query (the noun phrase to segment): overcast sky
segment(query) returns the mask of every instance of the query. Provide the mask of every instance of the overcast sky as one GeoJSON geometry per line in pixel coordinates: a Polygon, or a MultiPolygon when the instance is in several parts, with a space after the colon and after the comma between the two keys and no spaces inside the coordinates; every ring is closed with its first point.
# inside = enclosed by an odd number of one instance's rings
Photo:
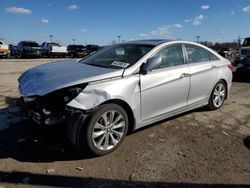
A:
{"type": "Polygon", "coordinates": [[[207,40],[216,42],[233,41],[239,35],[243,37],[250,36],[250,0],[185,0],[181,1],[173,0],[40,0],[0,0],[0,12],[1,22],[0,37],[7,42],[16,44],[21,40],[34,40],[40,43],[46,41],[50,40],[49,35],[54,35],[53,40],[66,44],[72,43],[72,39],[76,39],[76,43],[88,44],[93,43],[104,45],[111,43],[111,41],[117,40],[117,36],[120,35],[122,40],[128,41],[129,40],[162,38],[181,39],[194,41],[196,36],[200,36],[200,40],[207,40]]]}

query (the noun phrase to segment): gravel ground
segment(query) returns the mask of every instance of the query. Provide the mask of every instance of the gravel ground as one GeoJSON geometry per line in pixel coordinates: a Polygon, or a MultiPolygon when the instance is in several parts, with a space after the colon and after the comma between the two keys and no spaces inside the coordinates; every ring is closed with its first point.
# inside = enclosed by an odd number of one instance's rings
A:
{"type": "Polygon", "coordinates": [[[250,79],[248,78],[234,80],[229,97],[222,108],[216,111],[208,111],[200,109],[163,121],[140,130],[126,137],[125,141],[118,150],[106,156],[100,157],[94,157],[87,154],[79,155],[65,139],[63,126],[44,128],[37,127],[33,123],[18,116],[20,110],[16,106],[18,96],[18,85],[16,80],[22,72],[34,66],[53,61],[49,59],[13,60],[0,60],[0,188],[7,187],[199,187],[203,188],[212,187],[250,187],[250,148],[249,144],[250,126],[250,79]]]}

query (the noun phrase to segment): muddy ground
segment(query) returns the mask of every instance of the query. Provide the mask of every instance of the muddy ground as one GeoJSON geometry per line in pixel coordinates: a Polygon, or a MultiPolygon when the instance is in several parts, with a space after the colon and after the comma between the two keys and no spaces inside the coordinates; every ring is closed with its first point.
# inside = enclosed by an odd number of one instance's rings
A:
{"type": "Polygon", "coordinates": [[[140,130],[126,137],[125,142],[114,152],[104,157],[94,157],[87,154],[78,155],[64,137],[64,128],[60,126],[41,129],[29,121],[19,118],[19,109],[15,106],[19,95],[17,89],[18,85],[16,80],[22,71],[39,64],[48,63],[53,60],[48,59],[12,60],[0,60],[0,188],[7,187],[192,187],[199,187],[203,188],[212,187],[250,187],[250,149],[248,137],[250,133],[250,79],[246,77],[234,79],[230,95],[222,108],[216,111],[207,111],[203,109],[198,109],[161,122],[140,130]]]}

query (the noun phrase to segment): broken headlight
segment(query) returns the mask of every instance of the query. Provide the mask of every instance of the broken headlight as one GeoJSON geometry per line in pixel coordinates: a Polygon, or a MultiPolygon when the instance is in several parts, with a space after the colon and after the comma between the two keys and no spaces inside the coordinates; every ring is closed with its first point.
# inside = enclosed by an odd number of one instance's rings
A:
{"type": "Polygon", "coordinates": [[[57,94],[63,96],[63,101],[66,103],[70,102],[70,101],[76,97],[77,97],[78,94],[82,92],[82,91],[86,86],[87,85],[82,86],[82,84],[79,88],[79,86],[67,88],[61,91],[63,92],[59,93],[57,91],[57,94]]]}

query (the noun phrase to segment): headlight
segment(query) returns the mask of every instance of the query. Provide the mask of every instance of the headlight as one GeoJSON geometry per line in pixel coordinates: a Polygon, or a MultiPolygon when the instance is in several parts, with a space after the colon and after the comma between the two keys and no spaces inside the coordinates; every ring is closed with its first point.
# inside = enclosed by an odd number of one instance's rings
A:
{"type": "Polygon", "coordinates": [[[68,102],[75,98],[80,92],[83,92],[81,91],[85,88],[75,87],[77,88],[70,88],[66,90],[63,96],[64,98],[64,102],[68,102]]]}
{"type": "Polygon", "coordinates": [[[53,93],[50,94],[50,96],[53,96],[57,98],[61,101],[64,101],[64,103],[68,103],[69,102],[76,97],[77,97],[77,95],[83,91],[87,85],[88,84],[79,84],[81,85],[70,86],[72,87],[65,88],[58,90],[53,93]]]}
{"type": "Polygon", "coordinates": [[[33,96],[26,96],[28,97],[24,97],[24,101],[25,103],[34,101],[37,97],[33,96]]]}

